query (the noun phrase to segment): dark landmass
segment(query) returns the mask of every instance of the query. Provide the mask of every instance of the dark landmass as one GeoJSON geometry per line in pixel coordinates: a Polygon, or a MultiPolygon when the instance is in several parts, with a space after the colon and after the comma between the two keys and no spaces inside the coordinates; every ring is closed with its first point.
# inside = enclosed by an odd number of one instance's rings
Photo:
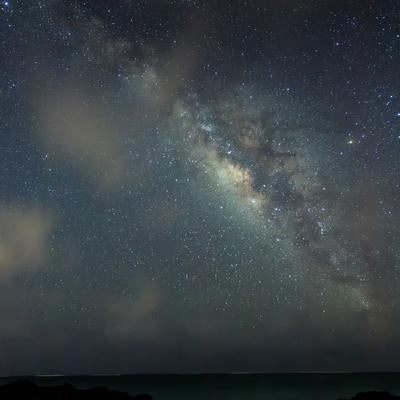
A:
{"type": "Polygon", "coordinates": [[[90,389],[78,389],[67,383],[60,386],[39,386],[29,381],[19,380],[0,386],[0,400],[13,400],[17,399],[26,400],[94,400],[153,400],[150,395],[144,394],[133,396],[126,393],[107,389],[102,387],[90,389]]]}
{"type": "Polygon", "coordinates": [[[349,400],[400,400],[400,397],[393,395],[388,392],[384,391],[380,392],[365,392],[359,393],[354,397],[349,400]]]}
{"type": "MultiPolygon", "coordinates": [[[[17,399],[26,400],[112,400],[152,400],[152,396],[146,394],[142,394],[134,396],[124,392],[116,391],[102,387],[87,389],[78,389],[68,383],[56,386],[40,386],[27,380],[18,380],[0,386],[0,400],[13,400],[17,399]]],[[[349,400],[400,400],[400,397],[393,395],[386,391],[373,391],[369,392],[360,392],[349,400]]]]}

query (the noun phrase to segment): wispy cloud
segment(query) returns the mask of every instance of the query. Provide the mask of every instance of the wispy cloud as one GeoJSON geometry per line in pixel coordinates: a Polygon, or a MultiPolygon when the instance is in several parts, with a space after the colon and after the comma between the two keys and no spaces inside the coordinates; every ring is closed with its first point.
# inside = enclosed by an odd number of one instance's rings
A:
{"type": "Polygon", "coordinates": [[[48,249],[48,236],[54,224],[54,218],[48,213],[36,208],[25,208],[4,206],[0,208],[0,283],[6,282],[13,278],[19,272],[34,270],[41,266],[45,262],[48,249]]]}

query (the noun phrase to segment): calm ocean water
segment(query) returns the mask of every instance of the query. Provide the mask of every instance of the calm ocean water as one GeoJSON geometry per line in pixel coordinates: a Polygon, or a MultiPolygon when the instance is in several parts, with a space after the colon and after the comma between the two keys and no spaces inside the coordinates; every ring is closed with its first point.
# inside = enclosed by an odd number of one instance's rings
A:
{"type": "MultiPolygon", "coordinates": [[[[400,373],[337,374],[241,374],[207,375],[143,375],[121,376],[85,376],[29,377],[28,379],[42,385],[58,385],[68,381],[78,388],[85,388],[103,386],[133,394],[148,393],[152,395],[155,400],[274,400],[337,400],[341,398],[350,398],[360,391],[385,390],[400,395],[400,373]]],[[[1,384],[16,378],[0,378],[1,384]]]]}

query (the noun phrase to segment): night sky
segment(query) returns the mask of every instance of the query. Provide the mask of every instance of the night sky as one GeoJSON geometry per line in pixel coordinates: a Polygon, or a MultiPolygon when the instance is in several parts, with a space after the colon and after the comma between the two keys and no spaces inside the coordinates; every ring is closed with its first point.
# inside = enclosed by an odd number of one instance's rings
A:
{"type": "Polygon", "coordinates": [[[27,374],[272,371],[400,370],[400,7],[399,0],[214,0],[70,0],[0,0],[0,375],[27,374]]]}

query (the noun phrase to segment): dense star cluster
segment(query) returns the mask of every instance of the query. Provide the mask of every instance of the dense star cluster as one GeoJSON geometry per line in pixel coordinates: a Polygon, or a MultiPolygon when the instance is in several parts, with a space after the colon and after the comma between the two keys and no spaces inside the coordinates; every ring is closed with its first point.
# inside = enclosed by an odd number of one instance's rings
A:
{"type": "Polygon", "coordinates": [[[51,0],[33,1],[0,1],[0,30],[0,374],[179,372],[399,369],[400,301],[400,77],[400,3],[396,0],[276,0],[220,1],[180,0],[51,0]]]}

